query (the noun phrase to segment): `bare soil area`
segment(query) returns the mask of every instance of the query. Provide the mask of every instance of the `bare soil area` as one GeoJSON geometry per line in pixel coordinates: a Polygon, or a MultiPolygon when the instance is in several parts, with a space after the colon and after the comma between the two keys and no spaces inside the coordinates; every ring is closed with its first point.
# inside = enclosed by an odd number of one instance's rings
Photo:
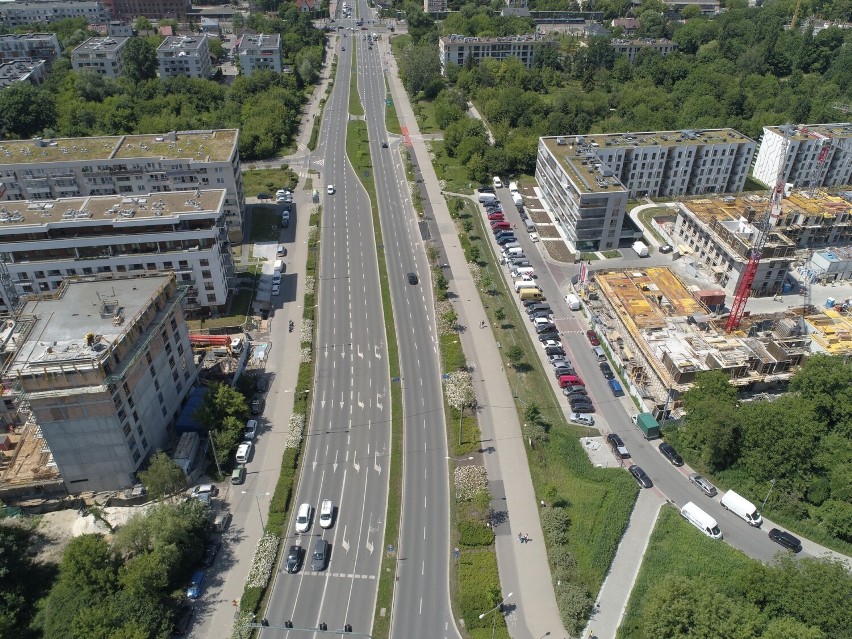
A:
{"type": "Polygon", "coordinates": [[[574,253],[570,251],[566,244],[561,240],[543,240],[542,244],[552,260],[569,263],[574,261],[574,253]]]}

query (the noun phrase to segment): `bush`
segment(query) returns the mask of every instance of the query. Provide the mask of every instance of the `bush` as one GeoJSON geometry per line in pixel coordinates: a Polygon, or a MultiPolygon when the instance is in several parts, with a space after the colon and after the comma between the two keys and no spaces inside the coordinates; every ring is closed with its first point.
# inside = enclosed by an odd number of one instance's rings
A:
{"type": "Polygon", "coordinates": [[[466,628],[487,627],[491,625],[492,619],[479,620],[478,615],[496,606],[502,598],[496,562],[496,556],[492,553],[479,552],[463,554],[459,561],[459,582],[461,586],[458,599],[458,607],[466,628]]]}
{"type": "Polygon", "coordinates": [[[250,587],[246,586],[244,590],[240,603],[240,610],[247,612],[257,612],[264,590],[263,588],[257,587],[250,587]]]}
{"type": "Polygon", "coordinates": [[[563,545],[568,543],[568,528],[570,524],[570,520],[567,512],[564,508],[556,507],[541,510],[541,527],[551,547],[555,545],[563,545]]]}
{"type": "Polygon", "coordinates": [[[549,551],[548,556],[554,581],[568,582],[576,577],[577,563],[575,557],[566,546],[552,546],[549,551]]]}
{"type": "Polygon", "coordinates": [[[591,610],[593,602],[587,591],[577,584],[563,583],[555,587],[556,598],[561,617],[567,631],[572,635],[579,635],[591,610]]]}
{"type": "Polygon", "coordinates": [[[494,543],[494,534],[492,529],[479,522],[473,521],[461,521],[458,526],[459,530],[459,541],[460,545],[470,547],[487,547],[494,543]]]}

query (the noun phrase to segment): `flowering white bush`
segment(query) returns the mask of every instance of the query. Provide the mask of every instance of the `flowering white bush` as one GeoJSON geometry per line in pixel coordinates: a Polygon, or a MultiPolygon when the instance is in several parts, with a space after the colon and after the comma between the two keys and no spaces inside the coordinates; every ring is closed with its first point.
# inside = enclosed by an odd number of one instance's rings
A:
{"type": "Polygon", "coordinates": [[[250,624],[255,621],[255,615],[246,611],[240,611],[234,622],[231,639],[249,639],[254,631],[250,624]]]}
{"type": "Polygon", "coordinates": [[[312,357],[312,349],[309,345],[308,347],[303,347],[300,352],[300,363],[307,363],[311,361],[312,357]]]}
{"type": "Polygon", "coordinates": [[[305,279],[305,290],[304,288],[305,295],[310,295],[314,294],[315,290],[315,276],[306,276],[305,279]]]}
{"type": "Polygon", "coordinates": [[[256,550],[253,558],[252,565],[246,583],[248,587],[264,588],[267,584],[272,573],[277,555],[280,539],[276,536],[268,534],[264,534],[258,542],[256,550]]]}
{"type": "Polygon", "coordinates": [[[285,442],[285,448],[296,448],[300,445],[302,438],[305,422],[305,415],[301,413],[293,413],[290,418],[288,430],[285,442]]]}
{"type": "Polygon", "coordinates": [[[466,501],[470,500],[481,491],[487,490],[487,473],[485,467],[480,465],[470,465],[457,467],[454,474],[454,484],[456,491],[457,499],[461,501],[466,501]]]}
{"type": "Polygon", "coordinates": [[[308,231],[308,241],[309,247],[314,241],[315,243],[318,233],[318,225],[310,225],[308,231]]]}
{"type": "Polygon", "coordinates": [[[457,323],[457,315],[452,303],[448,300],[439,300],[435,306],[438,333],[441,335],[447,335],[455,332],[457,323]]]}
{"type": "Polygon", "coordinates": [[[445,391],[448,404],[457,410],[461,410],[465,407],[470,407],[475,405],[475,395],[473,387],[471,374],[465,370],[460,370],[451,373],[445,383],[445,391]]]}
{"type": "Polygon", "coordinates": [[[313,336],[313,320],[303,318],[302,321],[300,331],[300,342],[312,342],[313,336]]]}
{"type": "Polygon", "coordinates": [[[474,283],[478,288],[481,284],[482,278],[482,272],[481,268],[479,264],[475,262],[469,262],[468,265],[471,276],[474,283]]]}

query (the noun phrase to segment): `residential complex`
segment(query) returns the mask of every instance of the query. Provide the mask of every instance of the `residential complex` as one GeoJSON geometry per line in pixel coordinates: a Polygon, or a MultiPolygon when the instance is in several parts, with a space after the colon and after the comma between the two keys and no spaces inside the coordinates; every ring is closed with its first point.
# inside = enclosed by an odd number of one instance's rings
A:
{"type": "Polygon", "coordinates": [[[68,277],[106,274],[135,275],[171,271],[176,273],[179,284],[186,289],[183,304],[186,311],[224,309],[234,280],[234,267],[227,236],[224,212],[225,190],[217,189],[192,193],[178,192],[128,196],[91,196],[36,202],[0,202],[0,258],[8,275],[5,286],[0,286],[0,312],[9,313],[14,307],[14,297],[56,291],[68,277]]]}
{"type": "Polygon", "coordinates": [[[116,79],[122,75],[122,50],[126,45],[129,39],[128,37],[109,37],[101,37],[89,38],[73,50],[71,58],[72,67],[76,71],[93,71],[111,79],[116,79]]]}
{"type": "Polygon", "coordinates": [[[258,70],[270,70],[280,73],[282,72],[282,59],[280,34],[244,34],[237,44],[237,48],[240,70],[243,75],[249,76],[258,70]]]}
{"type": "Polygon", "coordinates": [[[142,15],[153,19],[184,19],[191,8],[191,0],[104,0],[109,7],[114,18],[120,20],[131,20],[142,15]]]}
{"type": "Polygon", "coordinates": [[[31,34],[14,34],[0,35],[0,62],[9,62],[24,59],[45,60],[48,66],[63,53],[56,34],[33,33],[31,34]]]}
{"type": "Polygon", "coordinates": [[[200,79],[209,79],[213,73],[206,33],[192,36],[167,36],[157,49],[160,78],[165,79],[169,77],[184,76],[200,79]]]}
{"type": "Polygon", "coordinates": [[[634,239],[635,231],[622,227],[627,199],[645,196],[668,197],[720,192],[738,193],[743,189],[756,145],[751,139],[731,129],[715,130],[628,133],[575,136],[542,137],[539,141],[536,177],[544,202],[553,211],[575,250],[605,250],[617,247],[619,242],[634,239]]]}
{"type": "Polygon", "coordinates": [[[100,24],[108,22],[110,17],[107,7],[101,2],[93,0],[66,0],[61,2],[43,1],[34,1],[26,2],[10,0],[0,3],[0,24],[8,28],[15,28],[35,24],[46,24],[57,20],[69,18],[84,18],[90,24],[100,24]]]}
{"type": "Polygon", "coordinates": [[[60,198],[118,194],[127,196],[201,189],[225,189],[227,193],[224,207],[230,236],[233,241],[241,241],[244,203],[237,130],[220,130],[175,132],[159,135],[110,136],[48,140],[0,140],[0,188],[5,190],[0,200],[48,200],[60,198]]]}
{"type": "Polygon", "coordinates": [[[0,89],[4,88],[16,82],[27,81],[36,86],[40,86],[46,80],[46,64],[44,60],[18,60],[16,61],[0,63],[0,89]]]}
{"type": "Polygon", "coordinates": [[[784,183],[789,183],[796,187],[842,186],[852,184],[852,123],[834,123],[809,125],[773,127],[764,127],[764,132],[754,165],[753,176],[769,186],[774,186],[778,180],[779,172],[784,183]],[[783,157],[787,140],[786,158],[783,157]]]}
{"type": "Polygon", "coordinates": [[[447,0],[423,0],[423,11],[426,13],[442,13],[447,12],[447,0]]]}
{"type": "Polygon", "coordinates": [[[115,490],[135,484],[135,475],[149,454],[167,444],[167,426],[179,413],[182,402],[198,376],[180,303],[184,294],[173,274],[160,274],[148,277],[108,278],[84,278],[66,281],[58,290],[27,302],[20,316],[8,321],[2,332],[5,358],[3,381],[5,408],[16,410],[21,434],[14,453],[2,470],[2,485],[32,486],[59,473],[68,493],[115,490]]]}
{"type": "Polygon", "coordinates": [[[462,67],[469,58],[473,63],[478,63],[487,58],[493,58],[500,61],[513,57],[518,58],[526,68],[530,68],[535,54],[541,47],[555,46],[555,40],[543,37],[537,34],[527,34],[516,36],[480,38],[455,35],[446,36],[439,39],[439,55],[442,69],[442,73],[446,73],[447,64],[452,63],[462,67]]]}
{"type": "Polygon", "coordinates": [[[634,64],[640,51],[648,49],[658,52],[660,55],[665,56],[677,50],[677,43],[666,39],[639,38],[641,39],[613,39],[610,43],[617,55],[625,55],[631,64],[634,64]]]}

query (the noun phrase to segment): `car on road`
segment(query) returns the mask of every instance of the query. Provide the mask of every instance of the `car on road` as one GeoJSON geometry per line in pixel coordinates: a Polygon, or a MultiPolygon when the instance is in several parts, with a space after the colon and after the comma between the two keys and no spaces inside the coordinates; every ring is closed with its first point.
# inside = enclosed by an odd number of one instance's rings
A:
{"type": "Polygon", "coordinates": [[[585,332],[588,339],[592,346],[599,346],[600,342],[594,330],[589,330],[585,332]]]}
{"type": "Polygon", "coordinates": [[[265,193],[258,193],[256,197],[258,198],[256,199],[263,200],[270,199],[270,198],[269,194],[265,193]]]}
{"type": "Polygon", "coordinates": [[[508,243],[513,242],[517,239],[514,235],[507,235],[498,239],[497,242],[498,245],[504,245],[508,243]]]}
{"type": "Polygon", "coordinates": [[[327,184],[327,194],[334,194],[335,192],[335,188],[333,184],[329,184],[328,186],[327,184]]]}
{"type": "Polygon", "coordinates": [[[494,176],[492,180],[493,185],[495,188],[502,188],[503,184],[501,180],[498,176],[494,176]]]}
{"type": "Polygon", "coordinates": [[[243,438],[246,441],[252,441],[257,437],[258,424],[257,420],[250,419],[248,420],[244,429],[243,438]]]}
{"type": "Polygon", "coordinates": [[[650,478],[641,467],[636,465],[632,465],[628,470],[637,482],[642,488],[649,488],[653,487],[653,483],[650,478]]]}
{"type": "Polygon", "coordinates": [[[310,504],[304,503],[299,506],[296,518],[295,527],[296,533],[302,533],[307,532],[310,527],[311,521],[312,508],[310,504]]]}
{"type": "Polygon", "coordinates": [[[623,441],[617,434],[611,433],[606,436],[606,441],[613,453],[624,459],[630,458],[630,454],[623,441]]]}
{"type": "Polygon", "coordinates": [[[536,243],[540,240],[538,233],[529,233],[529,238],[531,242],[536,243]]]}
{"type": "Polygon", "coordinates": [[[250,457],[252,452],[253,446],[251,442],[243,442],[238,446],[235,458],[238,463],[243,464],[247,463],[250,457]]]}
{"type": "Polygon", "coordinates": [[[706,495],[710,497],[717,495],[717,490],[714,485],[697,473],[691,473],[689,476],[689,481],[695,485],[706,495]]]}
{"type": "Polygon", "coordinates": [[[606,380],[610,380],[614,379],[614,374],[609,364],[605,362],[600,362],[599,367],[603,375],[606,380]]]}
{"type": "Polygon", "coordinates": [[[799,539],[788,532],[775,528],[771,528],[768,535],[771,540],[794,553],[799,553],[802,549],[801,541],[799,539]]]}
{"type": "Polygon", "coordinates": [[[345,46],[343,46],[342,45],[341,50],[345,52],[346,50],[345,46]]]}
{"type": "Polygon", "coordinates": [[[665,254],[672,252],[673,248],[670,244],[665,244],[660,247],[659,252],[665,254]]]}
{"type": "Polygon", "coordinates": [[[542,348],[555,347],[562,347],[561,341],[557,339],[543,339],[540,337],[539,339],[542,344],[542,348]]]}
{"type": "Polygon", "coordinates": [[[535,329],[538,334],[548,333],[555,331],[555,325],[551,322],[544,322],[542,323],[538,323],[534,324],[535,329]]]}
{"type": "Polygon", "coordinates": [[[549,322],[552,317],[552,313],[548,310],[542,311],[537,311],[533,313],[529,314],[530,321],[535,322],[535,320],[540,318],[543,319],[547,319],[549,322]]]}
{"type": "Polygon", "coordinates": [[[547,303],[536,302],[526,307],[526,312],[529,314],[542,311],[552,312],[550,305],[547,303]]]}
{"type": "Polygon", "coordinates": [[[311,569],[315,571],[321,571],[325,569],[328,558],[329,544],[325,539],[320,538],[316,540],[311,559],[311,569]]]}
{"type": "Polygon", "coordinates": [[[271,292],[273,296],[277,296],[280,294],[280,290],[281,290],[280,284],[273,284],[271,292]]]}
{"type": "Polygon", "coordinates": [[[205,572],[199,569],[194,572],[186,591],[187,598],[194,600],[200,597],[202,588],[205,580],[205,572]]]}
{"type": "Polygon", "coordinates": [[[500,212],[494,212],[496,213],[492,213],[488,214],[487,219],[490,221],[506,221],[504,215],[500,212]]]}
{"type": "Polygon", "coordinates": [[[591,415],[576,413],[572,413],[568,415],[568,421],[572,423],[578,424],[590,427],[594,425],[594,419],[591,415]]]}
{"type": "Polygon", "coordinates": [[[566,359],[566,354],[564,350],[561,346],[554,346],[545,348],[545,353],[551,360],[555,356],[560,357],[558,358],[566,359]]]}
{"type": "Polygon", "coordinates": [[[321,527],[326,529],[331,527],[333,523],[334,509],[333,502],[327,499],[322,501],[320,508],[319,521],[321,527]]]}
{"type": "Polygon", "coordinates": [[[418,284],[418,278],[417,274],[413,272],[409,272],[407,275],[407,279],[409,284],[414,285],[418,284]]]}
{"type": "Polygon", "coordinates": [[[566,365],[560,365],[555,367],[554,368],[554,375],[557,380],[564,375],[572,375],[576,373],[574,369],[566,365]]]}
{"type": "Polygon", "coordinates": [[[201,563],[204,567],[208,568],[212,566],[221,547],[221,542],[217,541],[206,543],[201,563]]]}
{"type": "Polygon", "coordinates": [[[658,447],[662,455],[673,465],[677,467],[683,466],[684,462],[682,458],[671,445],[665,442],[661,442],[658,447]]]}
{"type": "Polygon", "coordinates": [[[252,401],[250,411],[252,415],[259,415],[263,410],[264,401],[262,397],[255,397],[252,401]]]}
{"type": "Polygon", "coordinates": [[[382,148],[388,148],[388,144],[385,140],[385,142],[382,142],[382,148]]]}
{"type": "Polygon", "coordinates": [[[190,496],[193,498],[197,498],[200,494],[209,494],[212,496],[218,495],[218,489],[212,482],[207,484],[203,484],[193,487],[190,492],[190,496]]]}
{"type": "Polygon", "coordinates": [[[231,484],[236,485],[240,485],[244,483],[246,476],[246,469],[244,465],[241,464],[232,470],[231,477],[231,484]]]}
{"type": "Polygon", "coordinates": [[[285,568],[286,572],[292,574],[298,572],[301,566],[302,560],[302,548],[298,545],[290,545],[285,564],[285,568]]]}
{"type": "Polygon", "coordinates": [[[563,357],[559,357],[550,359],[549,360],[554,369],[567,367],[570,368],[570,362],[563,357]]]}

